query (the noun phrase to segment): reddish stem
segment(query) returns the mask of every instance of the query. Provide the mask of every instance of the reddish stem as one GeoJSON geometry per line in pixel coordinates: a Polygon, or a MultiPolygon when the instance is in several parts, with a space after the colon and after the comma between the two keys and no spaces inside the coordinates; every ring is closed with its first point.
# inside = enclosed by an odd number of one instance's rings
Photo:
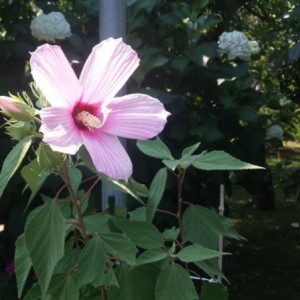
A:
{"type": "Polygon", "coordinates": [[[67,165],[65,161],[64,161],[62,165],[62,168],[63,174],[61,175],[69,192],[71,200],[75,208],[77,213],[78,223],[78,228],[85,242],[89,241],[88,240],[88,235],[86,234],[86,230],[81,211],[81,208],[79,204],[76,196],[72,187],[67,165]]]}

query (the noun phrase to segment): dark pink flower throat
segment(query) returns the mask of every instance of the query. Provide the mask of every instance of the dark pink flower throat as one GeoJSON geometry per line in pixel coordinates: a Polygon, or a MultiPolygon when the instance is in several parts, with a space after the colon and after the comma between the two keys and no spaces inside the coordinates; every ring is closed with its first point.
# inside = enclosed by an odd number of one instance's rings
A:
{"type": "Polygon", "coordinates": [[[101,119],[97,116],[95,112],[96,112],[95,106],[90,105],[86,104],[83,104],[79,102],[74,108],[72,114],[74,122],[78,129],[85,130],[93,131],[96,129],[100,128],[102,124],[101,119]]]}

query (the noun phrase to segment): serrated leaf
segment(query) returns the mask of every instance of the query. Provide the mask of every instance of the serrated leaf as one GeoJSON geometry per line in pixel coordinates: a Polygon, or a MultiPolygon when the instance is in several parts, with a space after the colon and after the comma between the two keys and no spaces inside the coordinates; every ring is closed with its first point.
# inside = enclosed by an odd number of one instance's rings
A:
{"type": "MultiPolygon", "coordinates": [[[[41,289],[38,283],[34,283],[32,287],[30,289],[25,296],[23,300],[40,300],[41,298],[41,289]]],[[[49,297],[48,297],[46,298],[45,299],[45,300],[49,300],[49,297]]]]}
{"type": "Polygon", "coordinates": [[[32,265],[27,248],[25,244],[25,238],[23,233],[21,236],[19,236],[16,242],[15,257],[15,267],[16,277],[18,292],[18,297],[21,298],[22,293],[28,276],[32,265]]]}
{"type": "Polygon", "coordinates": [[[201,290],[201,295],[200,300],[228,300],[228,294],[227,290],[225,286],[219,283],[210,283],[206,282],[202,285],[201,290]]]}
{"type": "Polygon", "coordinates": [[[79,259],[78,270],[77,268],[76,277],[78,282],[78,286],[81,287],[86,284],[92,284],[95,288],[99,285],[102,279],[106,260],[105,256],[106,252],[105,251],[104,246],[99,237],[96,236],[91,238],[82,250],[79,259]]]}
{"type": "Polygon", "coordinates": [[[162,234],[163,237],[165,241],[175,241],[178,237],[180,232],[179,228],[171,227],[173,228],[167,229],[166,228],[162,234]]]}
{"type": "Polygon", "coordinates": [[[60,260],[55,267],[54,273],[68,273],[72,269],[78,264],[79,257],[81,250],[80,248],[74,248],[68,249],[69,245],[68,247],[65,247],[65,253],[64,255],[60,260]]]}
{"type": "Polygon", "coordinates": [[[100,214],[94,214],[92,215],[91,215],[84,217],[84,221],[87,231],[100,234],[109,233],[110,231],[108,223],[109,219],[110,218],[106,215],[100,214]]]}
{"type": "Polygon", "coordinates": [[[228,281],[224,274],[223,273],[220,269],[218,264],[218,260],[216,257],[215,259],[211,259],[202,261],[194,262],[195,265],[207,274],[212,278],[214,278],[217,276],[219,276],[227,281],[228,281]]]}
{"type": "Polygon", "coordinates": [[[128,300],[135,300],[140,299],[147,300],[151,300],[155,299],[155,293],[154,295],[156,281],[160,271],[158,267],[152,264],[146,264],[148,265],[143,265],[130,269],[128,276],[128,287],[129,295],[128,300]]]}
{"type": "Polygon", "coordinates": [[[121,264],[115,268],[115,273],[116,279],[118,283],[118,286],[111,286],[108,290],[108,298],[112,300],[129,300],[128,297],[129,292],[127,284],[128,280],[128,272],[129,268],[127,265],[121,264]]]}
{"type": "Polygon", "coordinates": [[[174,171],[177,167],[180,161],[178,160],[167,160],[165,159],[161,161],[170,169],[174,171]]]}
{"type": "Polygon", "coordinates": [[[200,142],[197,143],[184,149],[182,153],[182,158],[190,156],[199,148],[200,144],[200,142]]]}
{"type": "Polygon", "coordinates": [[[115,180],[105,176],[101,175],[102,182],[103,182],[120,191],[128,194],[143,205],[145,205],[145,204],[136,192],[136,191],[130,183],[131,182],[127,183],[126,182],[119,180],[115,180]]]}
{"type": "Polygon", "coordinates": [[[130,220],[135,221],[141,221],[145,222],[146,220],[146,208],[144,205],[143,207],[139,207],[131,212],[128,213],[130,217],[129,218],[130,220]]]}
{"type": "Polygon", "coordinates": [[[41,168],[36,158],[28,164],[22,168],[21,173],[21,174],[27,185],[30,189],[31,190],[31,194],[27,204],[27,208],[28,207],[40,189],[47,178],[50,174],[50,172],[45,170],[41,168]]]}
{"type": "Polygon", "coordinates": [[[156,210],[162,198],[164,191],[166,183],[167,177],[167,170],[166,168],[162,168],[157,172],[152,181],[150,186],[149,193],[149,197],[147,202],[146,211],[147,222],[152,222],[156,212],[156,210]]]}
{"type": "Polygon", "coordinates": [[[225,222],[219,215],[212,211],[206,208],[199,205],[195,205],[187,208],[183,215],[183,236],[184,242],[189,241],[203,246],[212,249],[217,249],[218,242],[219,240],[219,236],[222,235],[229,237],[240,238],[240,236],[233,236],[230,223],[225,222]]]}
{"type": "Polygon", "coordinates": [[[258,166],[244,162],[238,159],[223,151],[213,151],[205,153],[197,158],[192,164],[195,168],[203,170],[235,170],[256,169],[265,169],[262,167],[258,166]]]}
{"type": "Polygon", "coordinates": [[[14,147],[6,157],[3,163],[0,175],[0,199],[9,181],[21,164],[27,152],[30,147],[32,140],[32,136],[28,136],[23,139],[15,146],[14,147]]]}
{"type": "Polygon", "coordinates": [[[210,259],[224,255],[229,253],[225,253],[213,250],[208,248],[202,247],[203,246],[197,244],[193,244],[186,247],[180,250],[177,255],[179,259],[183,262],[188,262],[186,263],[200,261],[210,259]]]}
{"type": "Polygon", "coordinates": [[[131,177],[130,177],[128,181],[128,186],[131,190],[135,191],[136,196],[137,194],[143,197],[148,197],[149,195],[149,191],[146,185],[138,182],[131,177]]]}
{"type": "Polygon", "coordinates": [[[148,222],[132,221],[120,218],[112,217],[112,219],[116,226],[128,236],[137,246],[146,249],[163,247],[164,241],[160,232],[155,226],[148,222]]]}
{"type": "Polygon", "coordinates": [[[70,180],[74,193],[76,194],[79,188],[80,184],[82,180],[82,175],[81,171],[77,168],[71,168],[68,170],[69,174],[70,180]]]}
{"type": "Polygon", "coordinates": [[[56,202],[49,202],[37,208],[36,210],[32,212],[27,221],[25,229],[25,241],[32,263],[34,269],[39,281],[43,295],[45,295],[47,290],[56,264],[60,260],[64,253],[65,226],[64,222],[65,220],[56,202]]]}
{"type": "Polygon", "coordinates": [[[78,285],[76,281],[73,276],[71,276],[68,274],[55,274],[51,280],[51,281],[48,294],[50,295],[49,300],[55,300],[59,299],[68,300],[79,300],[79,290],[78,285]]]}
{"type": "Polygon", "coordinates": [[[155,140],[137,141],[137,146],[141,152],[151,157],[162,159],[172,160],[174,159],[170,151],[167,146],[163,143],[159,137],[158,136],[155,140]]]}
{"type": "Polygon", "coordinates": [[[58,166],[62,161],[62,155],[59,153],[52,150],[49,145],[44,143],[40,143],[38,148],[36,151],[37,161],[41,169],[50,170],[58,166]]]}
{"type": "Polygon", "coordinates": [[[128,263],[130,265],[131,265],[135,264],[136,258],[137,249],[133,243],[125,236],[123,234],[117,233],[111,233],[107,234],[102,234],[101,236],[101,240],[102,240],[107,252],[108,252],[113,256],[128,263]]]}
{"type": "Polygon", "coordinates": [[[167,252],[160,248],[151,248],[153,249],[149,249],[142,253],[137,259],[136,264],[139,265],[146,264],[159,261],[162,260],[168,256],[167,252]]]}
{"type": "Polygon", "coordinates": [[[155,290],[155,300],[164,300],[168,299],[177,300],[194,300],[198,299],[198,296],[192,281],[187,271],[181,266],[177,264],[170,264],[165,268],[163,269],[157,279],[155,290]]]}
{"type": "Polygon", "coordinates": [[[119,283],[119,287],[111,287],[108,291],[109,299],[118,300],[136,300],[140,299],[147,300],[151,300],[155,299],[154,291],[156,282],[160,271],[158,267],[152,264],[147,264],[128,269],[128,267],[123,265],[119,266],[116,270],[116,275],[119,283]]]}

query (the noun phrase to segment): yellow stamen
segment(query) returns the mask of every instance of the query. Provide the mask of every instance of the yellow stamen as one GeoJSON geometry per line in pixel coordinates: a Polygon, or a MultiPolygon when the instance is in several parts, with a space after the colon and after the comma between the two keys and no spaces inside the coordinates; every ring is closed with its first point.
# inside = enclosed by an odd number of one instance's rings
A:
{"type": "Polygon", "coordinates": [[[93,130],[101,127],[101,120],[97,117],[91,114],[90,112],[86,111],[82,111],[75,116],[76,120],[81,123],[91,131],[93,131],[93,130]]]}

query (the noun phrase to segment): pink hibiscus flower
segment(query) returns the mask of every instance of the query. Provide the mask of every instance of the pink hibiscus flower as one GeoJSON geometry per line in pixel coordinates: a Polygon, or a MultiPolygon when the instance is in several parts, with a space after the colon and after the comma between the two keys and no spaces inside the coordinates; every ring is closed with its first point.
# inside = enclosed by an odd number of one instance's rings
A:
{"type": "Polygon", "coordinates": [[[165,125],[168,114],[159,100],[143,94],[132,94],[120,97],[114,97],[139,65],[139,59],[135,51],[129,46],[123,43],[121,39],[115,39],[109,38],[94,47],[84,66],[79,79],[76,76],[60,47],[46,44],[39,47],[32,54],[30,62],[33,78],[52,107],[43,108],[40,112],[42,123],[40,130],[44,136],[43,140],[55,151],[70,154],[75,154],[83,144],[86,147],[97,170],[111,178],[127,180],[132,173],[132,164],[128,155],[117,137],[137,139],[148,139],[154,137],[162,131],[165,125]]]}

